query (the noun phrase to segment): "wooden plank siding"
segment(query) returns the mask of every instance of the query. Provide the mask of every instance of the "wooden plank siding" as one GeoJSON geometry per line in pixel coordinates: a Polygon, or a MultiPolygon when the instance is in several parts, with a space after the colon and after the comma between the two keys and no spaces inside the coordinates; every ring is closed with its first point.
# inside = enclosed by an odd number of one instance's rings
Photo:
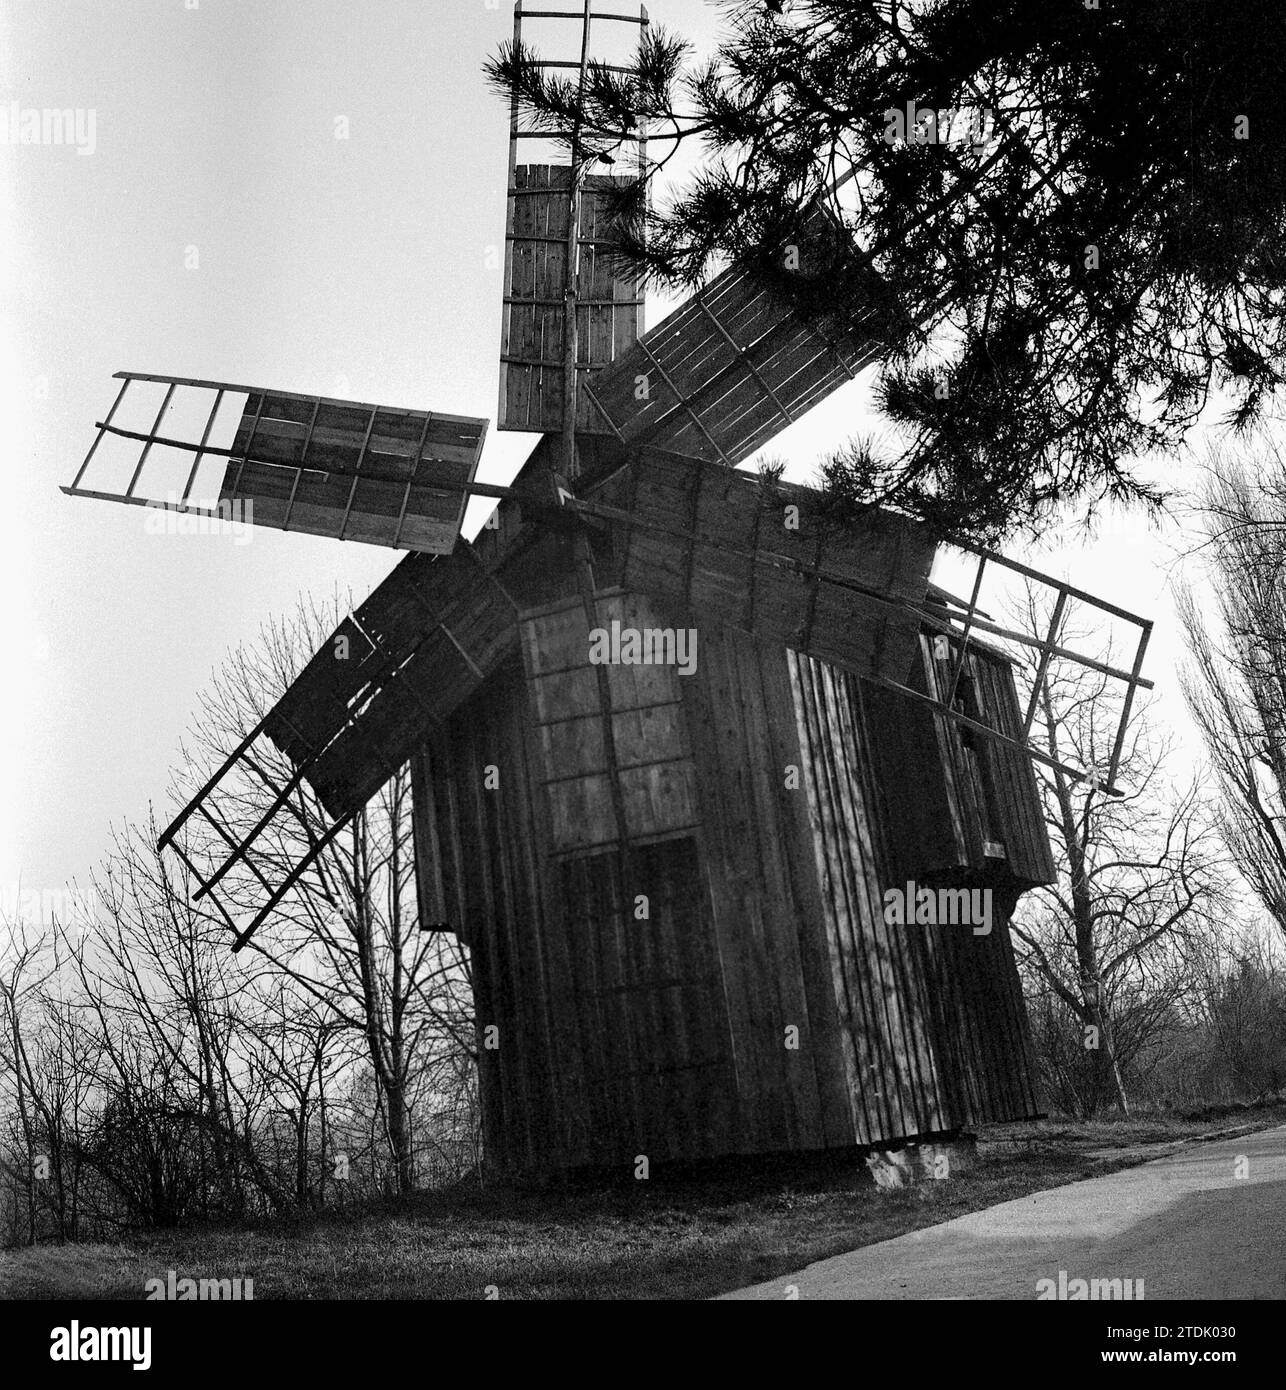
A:
{"type": "Polygon", "coordinates": [[[523,614],[520,620],[521,643],[531,689],[544,784],[551,809],[555,850],[582,851],[617,841],[613,792],[609,782],[611,764],[616,767],[627,835],[632,842],[696,829],[696,774],[682,714],[684,678],[670,665],[604,665],[608,697],[612,754],[609,758],[598,674],[588,658],[592,629],[609,631],[613,622],[635,630],[672,630],[683,623],[640,596],[611,590],[598,592],[590,604],[577,596],[523,614]]]}
{"type": "Polygon", "coordinates": [[[641,1153],[656,1161],[724,1152],[733,1097],[730,1049],[698,842],[692,834],[657,838],[631,851],[627,876],[613,846],[568,854],[556,843],[542,783],[545,767],[526,676],[515,661],[460,710],[423,753],[442,861],[446,913],[470,946],[478,1023],[485,1140],[491,1160],[514,1171],[631,1162],[641,1153]],[[633,916],[638,894],[648,897],[648,919],[633,916]],[[499,1048],[485,1047],[487,1026],[499,1029],[499,1048]]]}
{"type": "Polygon", "coordinates": [[[1012,883],[995,884],[993,931],[987,936],[975,936],[966,927],[902,928],[917,935],[925,948],[925,988],[930,1012],[934,1050],[940,1061],[943,1107],[953,1126],[996,1122],[1038,1115],[1040,1109],[1035,1090],[1035,1061],[1008,927],[1019,894],[1012,883]]]}
{"type": "MultiPolygon", "coordinates": [[[[1056,874],[1044,821],[1044,813],[1031,759],[1016,749],[982,738],[995,786],[1008,867],[1014,878],[1026,885],[1054,883],[1056,874]]],[[[1022,741],[1022,715],[1009,659],[984,644],[971,642],[967,661],[974,683],[979,710],[984,721],[1012,739],[1022,741]]]]}
{"type": "Polygon", "coordinates": [[[489,683],[485,698],[471,700],[426,742],[422,755],[435,794],[432,808],[441,855],[446,920],[470,947],[486,1152],[523,1168],[530,1154],[555,1164],[582,1141],[561,1131],[567,1116],[577,1114],[581,1099],[572,1065],[578,1052],[559,1031],[558,977],[547,978],[548,944],[533,812],[523,745],[525,687],[520,666],[514,660],[489,683]],[[486,787],[489,768],[498,770],[498,787],[486,787]]]}
{"type": "Polygon", "coordinates": [[[590,620],[673,626],[681,617],[656,600],[613,590],[596,596],[588,615],[580,598],[563,598],[521,615],[523,670],[514,660],[459,708],[427,745],[431,808],[441,860],[441,901],[472,950],[479,1028],[499,1027],[500,1048],[480,1053],[487,1151],[502,1168],[531,1171],[733,1154],[875,1145],[1035,1113],[1029,1044],[1007,928],[1018,885],[998,879],[996,918],[989,938],[962,927],[896,926],[883,921],[882,892],[901,880],[885,825],[888,804],[907,790],[880,781],[866,684],[850,673],[728,627],[699,625],[697,671],[686,678],[665,667],[613,667],[609,716],[621,733],[623,785],[637,757],[680,766],[695,794],[696,824],[677,798],[640,799],[628,819],[625,845],[615,835],[602,742],[580,723],[601,715],[585,657],[590,620]],[[661,711],[654,741],[630,742],[628,720],[646,709],[661,711]],[[568,781],[598,784],[565,808],[558,801],[568,781]],[[565,723],[580,730],[570,744],[550,731],[565,723]],[[645,921],[633,914],[640,893],[649,901],[645,921]]]}
{"type": "Polygon", "coordinates": [[[916,878],[922,886],[990,887],[994,894],[992,932],[982,937],[964,925],[889,924],[883,919],[884,892],[906,887],[908,856],[898,851],[899,823],[888,814],[891,805],[917,799],[925,784],[924,743],[905,745],[915,751],[906,763],[874,756],[882,733],[897,721],[879,725],[868,714],[868,704],[896,701],[904,715],[921,707],[817,661],[788,652],[837,999],[850,1044],[844,1053],[857,1106],[860,1143],[951,1130],[963,1125],[1036,1114],[1032,1054],[1008,926],[1021,886],[1005,871],[984,880],[960,869],[916,878]]]}
{"type": "Polygon", "coordinates": [[[666,597],[707,624],[730,626],[860,672],[906,680],[915,659],[921,622],[915,610],[923,602],[936,546],[924,527],[888,513],[840,531],[824,528],[814,513],[811,490],[795,487],[764,488],[753,477],[704,462],[646,453],[630,465],[630,520],[618,522],[623,586],[666,597]]]}
{"type": "MultiPolygon", "coordinates": [[[[873,721],[877,761],[884,784],[895,787],[910,778],[917,794],[892,798],[887,809],[898,873],[904,880],[963,869],[982,871],[994,858],[987,851],[988,844],[1003,846],[1003,861],[1012,877],[1025,887],[1054,882],[1054,870],[1031,759],[1019,751],[961,729],[961,725],[891,691],[872,689],[866,697],[873,721]]],[[[1021,718],[1009,659],[990,649],[971,642],[955,706],[1011,738],[1021,739],[1021,718]]],[[[932,634],[922,633],[909,687],[944,702],[950,690],[952,671],[959,647],[952,638],[947,655],[935,658],[932,634]]]]}
{"type": "Polygon", "coordinates": [[[839,1028],[824,945],[816,929],[822,904],[811,865],[804,795],[789,785],[788,769],[799,764],[782,653],[733,630],[702,625],[697,673],[685,686],[685,701],[697,756],[709,888],[736,1058],[737,1087],[742,1119],[736,1152],[817,1148],[853,1143],[853,1120],[839,1052],[839,1028]],[[787,1046],[787,1028],[798,1029],[798,1048],[787,1046]]]}
{"type": "Polygon", "coordinates": [[[873,808],[878,799],[870,775],[867,738],[856,684],[841,671],[792,653],[788,655],[818,872],[823,886],[824,923],[843,1026],[855,1040],[849,1083],[859,1103],[861,1143],[948,1128],[925,1026],[922,969],[912,940],[883,921],[882,902],[887,856],[873,808]]]}
{"type": "Polygon", "coordinates": [[[667,665],[608,665],[596,671],[589,661],[590,631],[617,623],[636,629],[674,629],[675,616],[639,595],[610,590],[559,600],[522,614],[520,629],[531,707],[530,761],[546,822],[548,864],[560,904],[555,930],[564,938],[581,1038],[590,1042],[581,1059],[588,1087],[596,1095],[599,1161],[625,1162],[640,1154],[659,1159],[710,1154],[720,1151],[732,1061],[697,834],[696,769],[683,711],[685,678],[667,665]],[[635,916],[645,899],[647,918],[635,916]]]}

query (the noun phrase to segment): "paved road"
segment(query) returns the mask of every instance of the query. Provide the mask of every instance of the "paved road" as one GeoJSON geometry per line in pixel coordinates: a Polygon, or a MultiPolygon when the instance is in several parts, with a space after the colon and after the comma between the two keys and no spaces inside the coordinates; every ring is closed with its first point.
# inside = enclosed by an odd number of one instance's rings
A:
{"type": "Polygon", "coordinates": [[[1112,1279],[1144,1279],[1145,1299],[1180,1298],[1286,1299],[1286,1126],[1229,1140],[1191,1144],[1169,1156],[1126,1170],[1024,1197],[930,1228],[810,1265],[800,1272],[724,1296],[736,1299],[782,1299],[793,1284],[800,1299],[1035,1299],[1040,1279],[1112,1279]]]}

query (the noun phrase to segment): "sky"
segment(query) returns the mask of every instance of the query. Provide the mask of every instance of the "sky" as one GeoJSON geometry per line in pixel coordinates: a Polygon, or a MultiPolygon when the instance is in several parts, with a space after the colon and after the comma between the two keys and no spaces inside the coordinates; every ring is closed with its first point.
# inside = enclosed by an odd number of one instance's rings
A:
{"type": "MultiPolygon", "coordinates": [[[[536,440],[496,431],[508,110],[484,85],[480,65],[513,30],[510,0],[34,0],[0,0],[0,106],[78,111],[80,144],[0,144],[0,295],[0,416],[9,493],[0,511],[0,612],[6,647],[0,702],[0,889],[53,894],[88,875],[110,846],[111,825],[167,813],[166,789],[198,697],[228,653],[305,594],[364,596],[401,557],[389,549],[255,528],[249,545],[230,535],[156,535],[144,510],[63,495],[117,390],[111,374],[121,369],[236,382],[490,419],[480,479],[507,483],[536,440]]],[[[1110,517],[1092,543],[1061,533],[1037,551],[1015,544],[1013,553],[1157,621],[1147,672],[1158,682],[1157,715],[1196,753],[1174,677],[1180,650],[1170,599],[1173,529],[1155,532],[1139,517],[1110,517]]],[[[806,481],[828,447],[872,423],[870,371],[777,437],[770,451],[789,460],[788,477],[806,481]]],[[[702,0],[648,0],[651,17],[710,50],[719,14],[702,0]]],[[[673,304],[657,298],[646,313],[652,327],[673,304]]],[[[466,530],[472,533],[491,504],[474,503],[466,530]]]]}

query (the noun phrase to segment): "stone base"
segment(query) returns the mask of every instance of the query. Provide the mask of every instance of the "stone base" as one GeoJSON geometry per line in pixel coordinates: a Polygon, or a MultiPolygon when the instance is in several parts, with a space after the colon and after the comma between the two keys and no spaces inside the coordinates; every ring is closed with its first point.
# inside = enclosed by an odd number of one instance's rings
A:
{"type": "Polygon", "coordinates": [[[946,1180],[968,1170],[976,1161],[976,1138],[971,1135],[962,1135],[947,1141],[928,1141],[914,1142],[893,1150],[879,1150],[868,1153],[866,1160],[867,1167],[877,1187],[888,1189],[901,1188],[924,1182],[946,1180]]]}

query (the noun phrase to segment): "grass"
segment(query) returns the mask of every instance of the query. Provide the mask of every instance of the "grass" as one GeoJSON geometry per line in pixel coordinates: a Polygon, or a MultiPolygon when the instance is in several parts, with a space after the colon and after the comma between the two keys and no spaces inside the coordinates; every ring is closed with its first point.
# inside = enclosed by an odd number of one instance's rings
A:
{"type": "Polygon", "coordinates": [[[778,1277],[812,1262],[1021,1196],[1144,1161],[1179,1144],[1286,1123],[1286,1104],[1206,1110],[1200,1118],[1150,1117],[1090,1122],[1050,1121],[989,1127],[979,1133],[977,1162],[951,1179],[890,1191],[876,1189],[850,1158],[846,1163],[736,1165],[615,1187],[522,1191],[471,1186],[258,1226],[135,1233],[114,1244],[48,1246],[0,1254],[0,1298],[142,1298],[145,1281],[175,1269],[179,1278],[253,1278],[256,1300],[337,1298],[414,1299],[484,1298],[490,1285],[505,1299],[698,1298],[778,1277]]]}

